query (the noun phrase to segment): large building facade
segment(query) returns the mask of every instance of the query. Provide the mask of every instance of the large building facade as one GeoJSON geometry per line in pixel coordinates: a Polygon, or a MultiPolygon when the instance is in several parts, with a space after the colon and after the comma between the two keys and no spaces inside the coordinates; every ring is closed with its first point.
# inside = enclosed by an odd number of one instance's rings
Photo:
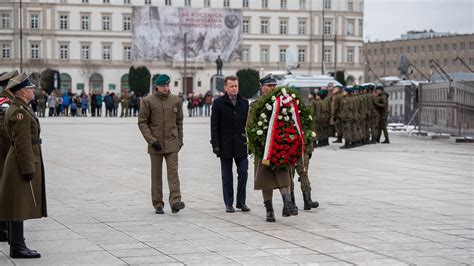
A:
{"type": "Polygon", "coordinates": [[[46,69],[58,70],[61,75],[61,90],[70,89],[74,92],[95,90],[117,92],[128,88],[128,73],[130,66],[146,66],[152,74],[167,73],[172,77],[172,91],[176,93],[182,91],[204,93],[210,89],[210,79],[217,72],[214,60],[195,60],[187,62],[185,72],[183,60],[134,60],[132,56],[133,6],[141,6],[207,8],[226,8],[242,10],[242,27],[243,39],[241,49],[241,59],[228,62],[224,62],[223,75],[235,75],[236,71],[242,68],[252,68],[258,70],[261,75],[274,71],[282,71],[286,69],[285,63],[287,51],[291,50],[299,67],[292,72],[299,74],[320,74],[344,69],[347,79],[362,83],[364,71],[362,55],[363,43],[363,0],[97,0],[23,0],[21,10],[19,0],[5,0],[0,3],[0,72],[23,67],[23,71],[37,77],[46,69]]]}
{"type": "Polygon", "coordinates": [[[377,81],[377,76],[381,77],[392,76],[400,76],[400,71],[398,70],[401,54],[405,55],[411,64],[408,79],[417,80],[424,80],[431,79],[431,75],[444,75],[439,67],[432,68],[432,64],[438,64],[446,73],[463,72],[469,72],[469,68],[474,69],[474,34],[454,35],[446,34],[446,35],[429,32],[409,32],[409,34],[403,35],[403,38],[398,40],[378,42],[369,42],[364,45],[364,61],[366,68],[366,81],[377,81]]]}

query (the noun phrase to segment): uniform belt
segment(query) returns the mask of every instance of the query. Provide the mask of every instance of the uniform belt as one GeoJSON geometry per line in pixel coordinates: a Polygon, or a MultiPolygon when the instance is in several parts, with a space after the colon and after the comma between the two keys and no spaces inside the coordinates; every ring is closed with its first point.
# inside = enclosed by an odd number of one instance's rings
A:
{"type": "MultiPolygon", "coordinates": [[[[42,139],[35,139],[31,141],[31,144],[34,145],[41,145],[42,143],[42,139]]],[[[10,146],[14,146],[14,143],[13,142],[9,143],[12,145],[10,146]]]]}

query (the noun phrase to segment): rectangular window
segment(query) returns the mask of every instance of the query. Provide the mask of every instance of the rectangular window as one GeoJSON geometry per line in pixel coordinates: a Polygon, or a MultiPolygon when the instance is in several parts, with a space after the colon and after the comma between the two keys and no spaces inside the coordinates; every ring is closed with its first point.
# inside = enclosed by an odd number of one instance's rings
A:
{"type": "Polygon", "coordinates": [[[324,62],[326,63],[330,63],[332,60],[332,49],[330,48],[325,48],[324,51],[324,62]]]}
{"type": "Polygon", "coordinates": [[[306,60],[306,49],[301,48],[299,49],[298,50],[298,62],[305,62],[306,60]]]}
{"type": "Polygon", "coordinates": [[[31,14],[30,19],[30,28],[33,29],[39,29],[39,14],[31,14]]]}
{"type": "Polygon", "coordinates": [[[151,5],[152,0],[145,0],[145,5],[151,5]]]}
{"type": "Polygon", "coordinates": [[[103,3],[106,4],[110,4],[110,0],[103,0],[103,3]]]}
{"type": "Polygon", "coordinates": [[[332,31],[332,21],[330,20],[324,20],[324,34],[327,35],[331,35],[332,31]]]}
{"type": "Polygon", "coordinates": [[[68,46],[69,45],[64,44],[60,45],[60,59],[67,59],[69,58],[68,54],[69,56],[68,50],[68,46]]]}
{"type": "Polygon", "coordinates": [[[347,35],[350,36],[354,36],[355,34],[355,20],[351,19],[347,20],[347,35]]]}
{"type": "Polygon", "coordinates": [[[474,50],[474,42],[470,42],[469,46],[470,48],[470,50],[474,50]]]}
{"type": "Polygon", "coordinates": [[[268,0],[262,0],[262,8],[268,8],[268,0]]]}
{"type": "Polygon", "coordinates": [[[131,0],[124,0],[124,4],[131,4],[131,0]]]}
{"type": "Polygon", "coordinates": [[[424,53],[425,51],[425,46],[423,45],[421,45],[421,52],[424,53]]]}
{"type": "Polygon", "coordinates": [[[355,11],[354,10],[354,3],[353,1],[349,1],[348,3],[347,1],[347,8],[349,12],[355,11]]]}
{"type": "Polygon", "coordinates": [[[102,19],[102,29],[105,31],[110,31],[110,26],[111,18],[108,16],[103,16],[102,19]]]}
{"type": "Polygon", "coordinates": [[[184,4],[186,7],[190,7],[191,5],[191,0],[185,0],[184,3],[184,4]]]}
{"type": "MultiPolygon", "coordinates": [[[[444,51],[447,52],[449,48],[448,45],[449,44],[444,44],[444,51]]],[[[439,45],[438,43],[437,46],[439,45]]]]}
{"type": "Polygon", "coordinates": [[[2,58],[5,59],[10,59],[11,57],[11,51],[10,44],[2,44],[2,58]]]}
{"type": "Polygon", "coordinates": [[[287,34],[287,29],[288,21],[286,20],[280,20],[280,34],[287,34]]]}
{"type": "Polygon", "coordinates": [[[469,61],[470,63],[469,64],[470,66],[474,66],[474,58],[470,58],[469,61]]]}
{"type": "Polygon", "coordinates": [[[389,55],[390,53],[390,48],[387,48],[386,50],[386,54],[389,55]]]}
{"type": "Polygon", "coordinates": [[[242,32],[245,33],[249,33],[250,31],[250,23],[249,19],[244,19],[242,23],[242,32]]]}
{"type": "Polygon", "coordinates": [[[306,8],[306,0],[300,0],[299,3],[299,7],[302,11],[303,10],[306,8]]]}
{"type": "Polygon", "coordinates": [[[81,3],[89,3],[89,0],[81,0],[81,3]]]}
{"type": "Polygon", "coordinates": [[[249,48],[243,48],[242,51],[242,62],[249,62],[249,48]]]}
{"type": "Polygon", "coordinates": [[[452,49],[453,51],[457,51],[457,43],[453,43],[452,45],[452,49]]]}
{"type": "Polygon", "coordinates": [[[280,0],[280,5],[281,9],[287,9],[287,0],[280,0]]]}
{"type": "Polygon", "coordinates": [[[331,0],[323,0],[324,2],[324,9],[327,10],[331,10],[331,0]]]}
{"type": "Polygon", "coordinates": [[[306,20],[299,20],[298,23],[298,34],[303,35],[307,34],[306,33],[306,20]]]}
{"type": "Polygon", "coordinates": [[[131,17],[128,15],[123,17],[123,30],[126,31],[131,31],[131,17]]]}
{"type": "Polygon", "coordinates": [[[428,50],[429,52],[433,52],[433,46],[432,45],[428,45],[428,50]]]}
{"type": "Polygon", "coordinates": [[[358,33],[360,33],[357,35],[362,36],[363,36],[363,20],[359,19],[358,22],[359,20],[359,29],[358,33]]]}
{"type": "Polygon", "coordinates": [[[263,63],[268,63],[269,61],[269,53],[268,48],[261,48],[260,55],[260,62],[263,63]]]}
{"type": "Polygon", "coordinates": [[[2,14],[1,28],[2,27],[4,29],[9,29],[10,27],[10,14],[7,14],[6,13],[2,14]]]}
{"type": "Polygon", "coordinates": [[[104,45],[103,48],[103,60],[111,60],[111,46],[109,45],[104,45]]]}
{"type": "Polygon", "coordinates": [[[418,53],[418,46],[414,46],[414,53],[418,53]]]}
{"type": "Polygon", "coordinates": [[[230,0],[224,0],[223,6],[226,7],[230,7],[230,0]]]}
{"type": "Polygon", "coordinates": [[[280,48],[279,53],[279,62],[284,62],[282,63],[286,62],[286,48],[280,48]]]}
{"type": "Polygon", "coordinates": [[[123,49],[123,60],[130,61],[131,59],[131,46],[124,46],[123,49]]]}
{"type": "Polygon", "coordinates": [[[210,7],[210,0],[204,0],[204,7],[210,7]]]}
{"type": "Polygon", "coordinates": [[[31,55],[31,59],[39,59],[39,44],[31,44],[30,51],[31,55]]]}
{"type": "Polygon", "coordinates": [[[82,45],[81,48],[81,59],[84,60],[89,60],[90,58],[90,49],[89,45],[82,45]]]}
{"type": "Polygon", "coordinates": [[[268,34],[268,20],[266,19],[262,19],[261,22],[261,34],[268,34]]]}
{"type": "Polygon", "coordinates": [[[67,30],[68,28],[68,15],[60,15],[59,20],[60,29],[63,30],[67,30]]]}
{"type": "Polygon", "coordinates": [[[362,12],[364,11],[364,5],[362,1],[359,3],[359,11],[362,12]]]}
{"type": "Polygon", "coordinates": [[[167,6],[171,6],[172,4],[171,0],[165,0],[165,5],[167,6]]]}
{"type": "Polygon", "coordinates": [[[463,51],[465,50],[465,44],[464,43],[460,43],[460,50],[463,51]]]}
{"type": "MultiPolygon", "coordinates": [[[[436,51],[439,51],[437,52],[441,51],[441,45],[440,44],[436,44],[436,51]]],[[[446,44],[445,46],[445,52],[446,50],[446,44]]]]}
{"type": "Polygon", "coordinates": [[[242,3],[242,7],[244,8],[248,8],[249,6],[249,0],[243,0],[242,3]]]}
{"type": "Polygon", "coordinates": [[[81,29],[84,30],[89,30],[89,26],[90,22],[89,24],[90,17],[88,15],[85,15],[81,16],[81,29]]]}
{"type": "Polygon", "coordinates": [[[348,47],[347,50],[347,63],[354,63],[354,52],[355,48],[353,47],[348,47]]]}

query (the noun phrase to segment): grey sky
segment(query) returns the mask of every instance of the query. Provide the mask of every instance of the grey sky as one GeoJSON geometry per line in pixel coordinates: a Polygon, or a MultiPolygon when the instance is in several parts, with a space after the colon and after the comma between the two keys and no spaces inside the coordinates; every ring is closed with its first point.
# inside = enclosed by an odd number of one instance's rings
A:
{"type": "Polygon", "coordinates": [[[400,35],[410,30],[427,30],[432,29],[437,32],[470,33],[474,33],[474,0],[374,0],[365,0],[364,25],[364,41],[391,40],[400,38],[400,35]]]}

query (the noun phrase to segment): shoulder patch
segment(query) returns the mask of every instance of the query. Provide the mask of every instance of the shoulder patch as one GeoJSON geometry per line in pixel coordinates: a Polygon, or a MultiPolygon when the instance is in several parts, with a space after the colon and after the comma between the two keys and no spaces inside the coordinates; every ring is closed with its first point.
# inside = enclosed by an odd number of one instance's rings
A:
{"type": "Polygon", "coordinates": [[[22,113],[18,113],[16,116],[18,120],[23,120],[24,119],[24,115],[22,113]]]}
{"type": "Polygon", "coordinates": [[[6,97],[0,97],[0,105],[9,101],[10,99],[6,97]]]}

